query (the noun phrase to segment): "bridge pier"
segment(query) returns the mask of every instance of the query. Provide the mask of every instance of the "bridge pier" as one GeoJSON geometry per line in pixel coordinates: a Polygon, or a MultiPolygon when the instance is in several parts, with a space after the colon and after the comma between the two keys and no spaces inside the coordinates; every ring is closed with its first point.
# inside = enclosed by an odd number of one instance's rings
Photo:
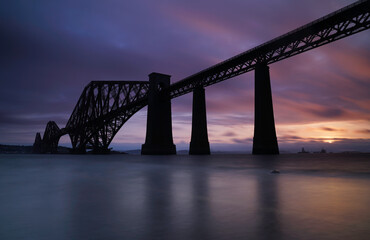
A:
{"type": "Polygon", "coordinates": [[[107,136],[106,131],[104,126],[103,130],[99,131],[98,132],[97,134],[93,135],[92,140],[94,141],[90,142],[92,145],[92,153],[95,154],[109,154],[111,149],[110,150],[109,145],[107,142],[107,136]],[[99,142],[99,137],[102,140],[100,141],[99,142]]]}
{"type": "Polygon", "coordinates": [[[171,100],[169,91],[165,91],[170,87],[170,76],[168,75],[157,73],[151,73],[149,76],[148,108],[147,111],[147,120],[146,139],[145,144],[142,145],[141,154],[146,155],[163,155],[176,154],[176,147],[173,143],[171,109],[171,100]]]}
{"type": "Polygon", "coordinates": [[[84,140],[86,137],[84,133],[84,129],[81,129],[83,130],[79,132],[75,132],[69,133],[72,145],[72,149],[70,151],[71,154],[85,154],[86,152],[86,145],[84,140]]]}
{"type": "Polygon", "coordinates": [[[279,154],[278,144],[276,134],[274,119],[272,97],[269,71],[269,67],[264,63],[259,63],[255,69],[255,112],[254,127],[253,150],[253,154],[279,154]]]}
{"type": "Polygon", "coordinates": [[[86,154],[86,147],[80,147],[76,148],[72,148],[70,151],[71,154],[86,154]]]}
{"type": "Polygon", "coordinates": [[[92,149],[92,153],[95,154],[109,154],[111,151],[111,149],[107,147],[103,146],[104,147],[98,146],[100,147],[93,147],[92,149]]]}
{"type": "Polygon", "coordinates": [[[210,155],[210,148],[208,138],[207,127],[206,112],[205,89],[201,86],[197,86],[193,91],[193,98],[192,121],[192,127],[191,140],[189,150],[189,155],[210,155]]]}

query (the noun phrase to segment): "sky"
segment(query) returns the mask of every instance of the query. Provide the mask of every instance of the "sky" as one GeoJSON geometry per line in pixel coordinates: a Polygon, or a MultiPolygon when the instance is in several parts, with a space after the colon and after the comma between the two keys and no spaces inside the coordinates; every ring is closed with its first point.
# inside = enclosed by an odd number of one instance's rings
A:
{"type": "MultiPolygon", "coordinates": [[[[33,144],[36,132],[44,132],[47,121],[54,120],[61,129],[65,126],[84,87],[92,80],[134,80],[147,81],[150,72],[158,72],[171,75],[171,83],[175,82],[328,14],[356,1],[350,0],[187,0],[137,0],[133,1],[101,0],[13,0],[0,2],[0,144],[33,144]]],[[[318,151],[324,148],[328,151],[370,151],[370,31],[367,30],[324,46],[270,65],[270,72],[276,129],[280,150],[297,152],[303,147],[310,151],[318,151]]],[[[251,151],[252,147],[254,112],[254,73],[250,72],[206,88],[207,119],[209,139],[212,151],[251,151]]],[[[191,117],[192,95],[188,94],[172,100],[172,114],[174,142],[178,149],[188,149],[191,132],[191,117]]],[[[110,145],[115,149],[137,149],[146,139],[146,106],[131,118],[121,129],[110,145]]],[[[71,146],[69,136],[63,136],[60,141],[61,145],[71,146]]]]}

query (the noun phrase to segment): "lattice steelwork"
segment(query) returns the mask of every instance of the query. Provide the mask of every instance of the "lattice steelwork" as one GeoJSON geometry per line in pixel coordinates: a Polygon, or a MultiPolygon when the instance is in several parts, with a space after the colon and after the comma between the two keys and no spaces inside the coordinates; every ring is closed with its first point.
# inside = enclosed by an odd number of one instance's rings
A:
{"type": "MultiPolygon", "coordinates": [[[[193,75],[171,85],[169,91],[172,99],[190,92],[197,86],[208,86],[250,71],[254,69],[257,63],[262,63],[270,64],[337,40],[370,28],[370,0],[362,0],[348,6],[261,45],[193,75]]],[[[87,147],[91,147],[96,151],[107,151],[108,147],[116,133],[129,118],[147,104],[149,82],[129,81],[92,81],[84,90],[65,128],[59,130],[54,122],[49,122],[42,141],[43,145],[51,152],[55,150],[60,136],[68,133],[71,138],[73,150],[84,152],[87,147]]]]}
{"type": "Polygon", "coordinates": [[[310,23],[279,37],[265,43],[252,49],[227,60],[204,70],[171,85],[171,97],[174,98],[190,92],[198,85],[205,86],[211,85],[250,71],[254,69],[257,63],[262,62],[270,64],[312,49],[370,28],[370,1],[366,0],[357,2],[310,23]]]}
{"type": "Polygon", "coordinates": [[[56,153],[57,151],[58,144],[59,140],[62,135],[62,131],[60,129],[54,121],[49,121],[47,124],[41,143],[41,151],[44,153],[56,153]]]}
{"type": "Polygon", "coordinates": [[[87,147],[91,147],[96,151],[107,151],[108,147],[116,133],[129,118],[147,104],[147,96],[149,83],[140,81],[93,81],[85,87],[77,104],[69,120],[65,129],[69,133],[74,150],[84,152],[87,147]]]}

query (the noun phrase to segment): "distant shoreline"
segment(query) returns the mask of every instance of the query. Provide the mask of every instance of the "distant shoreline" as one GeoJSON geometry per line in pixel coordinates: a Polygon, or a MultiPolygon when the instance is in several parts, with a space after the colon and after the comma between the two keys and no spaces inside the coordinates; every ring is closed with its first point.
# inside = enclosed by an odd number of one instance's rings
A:
{"type": "MultiPolygon", "coordinates": [[[[0,144],[0,154],[33,154],[33,146],[17,145],[8,145],[0,144]]],[[[70,154],[71,148],[62,146],[58,146],[58,150],[57,148],[58,153],[56,154],[70,154]]],[[[122,151],[116,151],[114,150],[109,153],[111,154],[127,154],[126,152],[122,151]]]]}
{"type": "MultiPolygon", "coordinates": [[[[24,145],[10,145],[0,144],[0,154],[32,154],[33,152],[33,146],[29,145],[30,146],[24,145]]],[[[115,150],[111,150],[110,154],[127,154],[140,155],[141,151],[140,149],[136,149],[132,150],[127,150],[123,151],[115,150]]],[[[331,152],[327,153],[313,152],[305,152],[305,154],[331,154],[336,153],[349,154],[353,154],[370,153],[370,152],[352,151],[342,151],[340,152],[331,152]]],[[[223,154],[251,154],[251,152],[229,151],[214,151],[210,154],[216,154],[214,155],[223,154]]],[[[71,148],[62,146],[58,146],[58,153],[56,154],[71,154],[70,152],[71,148]]],[[[188,150],[180,150],[176,152],[179,155],[186,155],[188,154],[188,150]]],[[[296,154],[301,153],[303,152],[281,152],[281,154],[296,154]]],[[[87,154],[91,154],[88,151],[87,154]]]]}
{"type": "MultiPolygon", "coordinates": [[[[0,154],[32,154],[33,152],[33,147],[32,145],[28,146],[22,145],[8,145],[0,144],[0,154]]],[[[59,146],[58,149],[58,153],[64,154],[68,154],[70,149],[70,148],[59,146]]]]}

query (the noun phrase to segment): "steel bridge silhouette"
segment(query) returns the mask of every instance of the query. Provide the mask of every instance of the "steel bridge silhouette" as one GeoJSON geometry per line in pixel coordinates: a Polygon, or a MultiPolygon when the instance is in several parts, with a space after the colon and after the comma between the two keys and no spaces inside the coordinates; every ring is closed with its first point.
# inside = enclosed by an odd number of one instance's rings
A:
{"type": "Polygon", "coordinates": [[[35,134],[34,153],[55,153],[61,136],[69,134],[72,143],[73,153],[84,153],[88,147],[97,153],[104,153],[109,152],[109,145],[116,134],[126,121],[138,111],[148,105],[147,127],[146,140],[142,147],[142,154],[176,154],[176,149],[172,139],[171,104],[170,100],[193,91],[193,108],[192,131],[189,154],[210,154],[207,130],[205,98],[204,87],[232,78],[250,71],[255,70],[255,124],[253,144],[253,154],[279,154],[275,130],[269,71],[268,65],[346,37],[370,28],[370,0],[361,0],[274,39],[170,85],[170,76],[165,74],[153,73],[149,75],[149,81],[92,81],[84,89],[65,128],[60,129],[54,121],[48,122],[42,139],[40,133],[35,134]]]}

